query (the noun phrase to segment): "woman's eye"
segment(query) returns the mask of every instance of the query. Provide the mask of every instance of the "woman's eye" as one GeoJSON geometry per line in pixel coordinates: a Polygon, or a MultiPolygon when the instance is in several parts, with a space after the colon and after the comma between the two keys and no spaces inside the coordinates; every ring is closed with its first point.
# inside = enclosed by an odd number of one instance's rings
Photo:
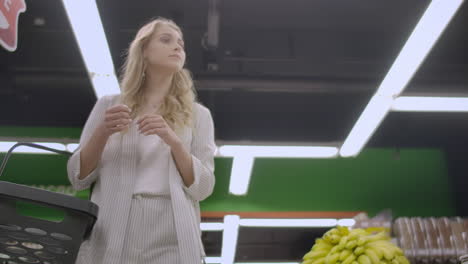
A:
{"type": "Polygon", "coordinates": [[[169,43],[170,41],[170,39],[168,38],[163,38],[161,39],[163,43],[169,43]]]}

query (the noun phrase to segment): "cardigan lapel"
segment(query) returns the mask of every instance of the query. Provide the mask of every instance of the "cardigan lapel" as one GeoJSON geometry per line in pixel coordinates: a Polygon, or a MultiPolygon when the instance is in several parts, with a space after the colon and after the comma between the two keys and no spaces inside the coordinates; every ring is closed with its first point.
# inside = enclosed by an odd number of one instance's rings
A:
{"type": "Polygon", "coordinates": [[[122,238],[126,231],[131,207],[132,198],[134,190],[136,176],[137,150],[137,132],[135,126],[131,126],[125,135],[121,135],[121,145],[119,168],[119,175],[113,175],[116,179],[111,179],[114,191],[119,193],[118,194],[107,197],[109,203],[113,205],[113,217],[107,221],[110,225],[109,245],[105,254],[111,254],[103,259],[120,259],[123,251],[124,241],[122,238]]]}
{"type": "MultiPolygon", "coordinates": [[[[202,249],[201,240],[198,227],[196,225],[199,221],[196,217],[193,206],[183,190],[183,182],[180,174],[171,155],[168,156],[171,198],[179,248],[181,258],[179,262],[189,264],[201,264],[201,254],[202,249]]],[[[192,130],[190,127],[186,127],[180,132],[179,137],[189,152],[192,138],[192,130]]]]}

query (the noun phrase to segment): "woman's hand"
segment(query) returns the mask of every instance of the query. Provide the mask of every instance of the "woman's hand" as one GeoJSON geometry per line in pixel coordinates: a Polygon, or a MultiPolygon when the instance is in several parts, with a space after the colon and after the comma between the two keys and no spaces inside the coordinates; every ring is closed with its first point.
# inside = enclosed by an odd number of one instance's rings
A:
{"type": "Polygon", "coordinates": [[[129,125],[132,121],[130,115],[131,110],[128,106],[121,104],[110,107],[106,110],[105,115],[104,121],[102,125],[102,129],[104,130],[105,135],[109,136],[117,132],[120,132],[126,129],[128,129],[129,125]]]}
{"type": "Polygon", "coordinates": [[[137,122],[139,132],[145,135],[157,135],[167,144],[172,147],[180,143],[180,140],[176,134],[170,126],[169,126],[161,115],[151,114],[153,115],[145,115],[140,119],[137,122]]]}

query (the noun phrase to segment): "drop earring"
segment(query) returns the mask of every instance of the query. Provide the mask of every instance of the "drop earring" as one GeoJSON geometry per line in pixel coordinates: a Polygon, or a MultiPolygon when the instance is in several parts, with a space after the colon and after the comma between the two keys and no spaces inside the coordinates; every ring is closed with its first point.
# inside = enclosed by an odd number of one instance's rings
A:
{"type": "Polygon", "coordinates": [[[146,64],[144,61],[143,65],[142,80],[145,80],[146,76],[146,64]]]}

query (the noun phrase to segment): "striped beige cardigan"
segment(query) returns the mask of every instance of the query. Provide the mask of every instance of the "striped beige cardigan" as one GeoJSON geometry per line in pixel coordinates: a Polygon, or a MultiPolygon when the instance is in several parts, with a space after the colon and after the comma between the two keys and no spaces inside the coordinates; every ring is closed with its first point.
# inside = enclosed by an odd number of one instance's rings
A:
{"type": "MultiPolygon", "coordinates": [[[[126,134],[116,133],[109,138],[97,167],[89,176],[82,180],[78,179],[80,171],[80,147],[74,153],[68,161],[67,167],[69,179],[75,189],[80,190],[87,188],[95,181],[95,185],[90,199],[99,206],[98,219],[89,239],[83,242],[78,256],[77,263],[82,264],[116,264],[120,262],[123,245],[124,235],[129,217],[130,207],[135,182],[136,164],[137,130],[136,126],[131,126],[126,134]]],[[[214,138],[214,126],[210,111],[196,102],[194,106],[194,121],[193,127],[186,127],[179,135],[183,143],[192,155],[194,175],[194,182],[190,187],[185,186],[173,160],[172,156],[168,154],[170,192],[180,254],[181,263],[188,264],[200,264],[202,259],[205,255],[201,239],[199,201],[203,200],[211,194],[215,183],[214,170],[214,156],[216,149],[214,138]]],[[[99,123],[103,120],[106,109],[119,103],[119,95],[101,97],[95,105],[84,127],[80,140],[80,146],[87,142],[99,123]]],[[[154,228],[158,228],[158,223],[154,222],[154,228]]]]}

